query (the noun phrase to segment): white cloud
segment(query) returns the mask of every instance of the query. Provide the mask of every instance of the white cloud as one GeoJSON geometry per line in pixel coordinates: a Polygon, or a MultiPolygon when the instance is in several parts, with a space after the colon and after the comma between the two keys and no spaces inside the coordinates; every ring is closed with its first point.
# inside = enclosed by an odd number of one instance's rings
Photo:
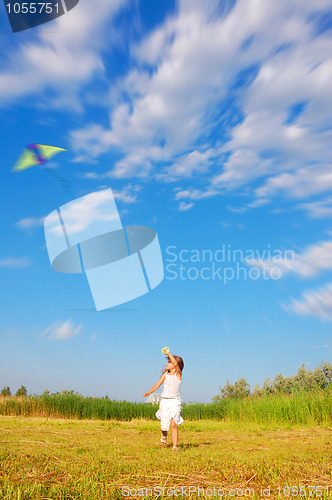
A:
{"type": "MultiPolygon", "coordinates": [[[[255,192],[251,207],[266,203],[277,195],[302,198],[331,189],[332,181],[329,164],[332,160],[330,151],[331,133],[328,128],[331,123],[330,74],[332,70],[332,40],[327,36],[316,36],[311,13],[325,10],[328,2],[320,1],[313,6],[309,1],[238,0],[227,15],[220,15],[218,2],[189,2],[185,0],[178,3],[178,11],[131,50],[138,65],[110,89],[110,123],[107,129],[95,123],[71,133],[72,145],[83,158],[95,157],[114,148],[124,155],[108,175],[120,178],[154,175],[161,181],[173,181],[203,176],[206,185],[202,192],[223,193],[227,190],[236,190],[254,180],[262,179],[262,184],[255,192]],[[240,90],[231,89],[239,74],[243,75],[251,67],[252,75],[240,90]],[[306,103],[300,115],[291,117],[290,108],[300,102],[306,103]],[[243,114],[243,120],[234,126],[232,122],[235,108],[243,114]],[[229,95],[235,96],[236,107],[230,110],[229,95]]],[[[183,189],[183,196],[189,189],[183,189]]]]}
{"type": "Polygon", "coordinates": [[[159,176],[157,174],[157,178],[163,178],[168,182],[176,180],[179,178],[193,177],[195,175],[206,174],[212,166],[212,159],[215,155],[215,151],[213,149],[209,149],[205,151],[197,151],[195,150],[181,156],[177,159],[170,166],[166,168],[164,173],[159,176]]]}
{"type": "Polygon", "coordinates": [[[93,158],[113,148],[123,154],[109,175],[120,178],[153,175],[164,182],[203,176],[207,186],[202,191],[213,190],[216,194],[239,188],[255,180],[263,183],[254,193],[256,199],[250,206],[266,203],[275,195],[303,198],[328,190],[332,184],[329,165],[332,161],[330,144],[331,140],[332,93],[330,84],[332,73],[332,38],[326,35],[316,36],[312,13],[324,12],[329,2],[320,1],[314,4],[308,1],[239,0],[227,15],[221,15],[217,2],[199,2],[183,0],[178,3],[178,11],[130,50],[137,66],[111,87],[109,100],[110,118],[109,127],[92,124],[71,133],[72,146],[82,158],[93,158]],[[239,91],[234,85],[240,74],[244,80],[251,70],[252,75],[239,91]],[[291,114],[291,107],[300,102],[305,104],[300,115],[291,114]],[[234,125],[234,112],[242,114],[243,120],[234,125]],[[230,105],[229,96],[236,104],[230,105]]]}
{"type": "Polygon", "coordinates": [[[332,164],[325,164],[299,168],[294,172],[285,172],[269,178],[264,184],[264,185],[256,190],[256,195],[261,199],[267,199],[278,194],[285,194],[293,198],[304,199],[312,195],[319,194],[332,189],[332,164]]]}
{"type": "MultiPolygon", "coordinates": [[[[206,190],[195,189],[190,187],[184,190],[178,187],[174,188],[174,199],[177,200],[185,199],[195,201],[202,199],[211,197],[216,195],[217,191],[208,187],[206,190]]],[[[179,210],[182,211],[187,210],[193,207],[195,203],[182,201],[179,204],[179,210]]]]}
{"type": "Polygon", "coordinates": [[[327,198],[328,199],[318,201],[314,201],[306,203],[302,203],[298,205],[298,208],[303,209],[307,211],[310,217],[315,218],[330,217],[332,214],[332,199],[331,197],[327,198]]]}
{"type": "MultiPolygon", "coordinates": [[[[18,37],[16,47],[12,48],[7,59],[2,65],[3,69],[0,73],[0,102],[7,103],[12,100],[32,94],[38,94],[41,99],[41,92],[49,90],[55,91],[56,95],[53,104],[59,107],[81,109],[78,91],[81,84],[88,81],[95,74],[103,71],[104,67],[101,56],[101,50],[104,44],[105,32],[104,27],[107,20],[109,33],[115,30],[112,24],[112,19],[126,2],[122,0],[98,0],[98,8],[92,10],[89,2],[81,2],[71,11],[52,22],[52,31],[49,26],[38,28],[37,36],[33,37],[29,32],[24,33],[23,37],[18,37]]],[[[49,107],[52,103],[52,99],[48,96],[47,103],[49,107]]]]}
{"type": "Polygon", "coordinates": [[[328,348],[329,346],[329,344],[325,344],[321,345],[314,345],[309,348],[313,349],[317,349],[328,348]]]}
{"type": "Polygon", "coordinates": [[[95,172],[87,172],[82,175],[82,178],[87,179],[99,179],[104,178],[104,176],[99,174],[95,172]]]}
{"type": "MultiPolygon", "coordinates": [[[[125,102],[118,96],[118,104],[111,113],[110,128],[103,130],[97,125],[91,125],[87,128],[74,132],[72,136],[74,146],[89,155],[93,145],[93,152],[104,151],[112,147],[119,147],[127,157],[139,148],[141,153],[136,156],[136,165],[144,168],[144,164],[157,158],[151,158],[151,147],[164,143],[159,153],[159,159],[166,159],[180,166],[191,153],[204,154],[203,152],[193,148],[195,141],[201,139],[202,131],[208,133],[218,116],[215,110],[215,104],[226,97],[229,86],[239,69],[249,61],[242,57],[239,49],[244,39],[250,35],[252,28],[248,22],[241,22],[242,16],[247,14],[246,2],[240,1],[231,14],[227,17],[218,17],[217,4],[180,2],[178,15],[167,20],[165,24],[133,50],[140,64],[154,64],[153,72],[141,69],[137,79],[137,68],[129,73],[121,84],[121,95],[126,94],[125,102]],[[174,156],[184,154],[183,158],[174,162],[174,156]],[[159,39],[157,52],[155,43],[159,39]],[[89,135],[91,140],[86,144],[89,135]],[[234,24],[238,24],[235,31],[234,24]]],[[[134,158],[122,171],[123,176],[128,175],[128,171],[136,175],[137,169],[134,158]]],[[[180,175],[185,171],[181,168],[176,173],[180,175]]]]}
{"type": "Polygon", "coordinates": [[[25,218],[20,220],[14,225],[18,227],[18,228],[24,230],[28,230],[43,226],[44,218],[44,217],[40,218],[25,218]]]}
{"type": "Polygon", "coordinates": [[[113,189],[112,191],[115,199],[127,204],[129,204],[137,202],[137,196],[139,191],[140,191],[142,186],[129,184],[130,185],[125,186],[122,190],[117,190],[113,189]]]}
{"type": "Polygon", "coordinates": [[[32,265],[32,261],[28,258],[22,257],[24,258],[15,258],[9,257],[11,258],[1,259],[0,262],[0,267],[6,268],[21,269],[26,268],[32,265]]]}
{"type": "Polygon", "coordinates": [[[310,290],[303,293],[302,300],[292,299],[290,303],[286,305],[282,305],[287,312],[292,312],[300,316],[313,316],[323,320],[332,321],[332,283],[329,283],[322,287],[315,290],[310,290]]]}
{"type": "MultiPolygon", "coordinates": [[[[332,93],[330,84],[332,75],[332,38],[326,34],[317,35],[314,14],[322,14],[329,1],[288,0],[239,0],[224,13],[219,2],[180,0],[174,13],[160,26],[131,47],[132,64],[125,77],[113,79],[108,93],[103,100],[109,114],[109,126],[90,122],[84,127],[71,132],[70,141],[79,161],[92,161],[112,149],[122,156],[109,173],[110,177],[123,178],[151,176],[166,182],[199,178],[206,184],[202,191],[212,190],[217,194],[255,183],[254,199],[251,208],[279,196],[303,199],[331,188],[332,93]],[[291,113],[292,107],[300,102],[304,105],[300,114],[291,113]],[[234,85],[241,80],[241,88],[234,85]]],[[[92,11],[88,3],[82,2],[72,11],[52,23],[52,33],[48,28],[39,28],[36,38],[17,39],[17,45],[8,57],[0,74],[0,98],[5,102],[33,93],[38,93],[40,102],[49,100],[52,93],[51,105],[82,109],[80,90],[84,84],[105,71],[102,54],[109,36],[112,44],[119,43],[112,21],[127,1],[99,0],[98,8],[92,11]],[[104,29],[106,21],[108,25],[107,35],[104,29]]]]}
{"type": "Polygon", "coordinates": [[[76,325],[70,320],[68,320],[64,322],[58,321],[53,323],[43,331],[42,336],[46,336],[48,339],[55,340],[66,340],[74,337],[78,335],[81,330],[82,324],[76,325]]]}
{"type": "MultiPolygon", "coordinates": [[[[96,224],[97,221],[104,222],[117,221],[119,217],[116,205],[113,204],[113,193],[108,189],[95,192],[81,198],[75,200],[61,208],[61,213],[64,220],[67,233],[73,234],[77,234],[87,229],[96,224]]],[[[63,236],[63,231],[58,222],[58,215],[53,216],[49,215],[48,221],[53,223],[49,230],[50,232],[63,236]]]]}
{"type": "Polygon", "coordinates": [[[244,213],[248,210],[247,209],[246,207],[237,207],[227,206],[227,209],[232,212],[235,213],[244,213]]]}
{"type": "Polygon", "coordinates": [[[195,204],[191,203],[180,202],[179,205],[179,210],[181,211],[185,211],[191,209],[194,205],[195,204]]]}
{"type": "MultiPolygon", "coordinates": [[[[129,204],[137,202],[137,197],[138,193],[143,187],[138,184],[129,184],[125,186],[120,190],[112,188],[112,192],[115,199],[125,203],[129,204]]],[[[90,179],[98,180],[107,178],[110,176],[107,174],[99,174],[96,172],[88,172],[83,175],[83,178],[90,179]]],[[[105,185],[100,187],[100,189],[106,189],[109,187],[105,185]]]]}
{"type": "Polygon", "coordinates": [[[184,190],[180,189],[182,188],[177,188],[173,191],[175,191],[175,196],[174,196],[176,200],[183,199],[198,200],[211,197],[216,195],[217,191],[213,189],[208,188],[207,190],[202,190],[196,189],[189,187],[188,189],[184,190]]]}
{"type": "MultiPolygon", "coordinates": [[[[129,184],[120,190],[113,189],[112,193],[107,186],[103,186],[103,189],[73,201],[61,210],[66,222],[66,230],[72,234],[76,234],[87,229],[97,222],[105,222],[116,221],[119,217],[116,205],[112,204],[113,198],[116,200],[126,204],[131,204],[137,202],[137,196],[142,187],[136,184],[129,184]]],[[[25,218],[14,224],[22,230],[29,230],[38,227],[43,226],[44,218],[25,218]]],[[[58,215],[48,217],[49,224],[53,220],[53,225],[50,229],[51,233],[63,236],[62,228],[58,223],[58,215]]],[[[1,262],[3,262],[2,266],[13,267],[23,267],[23,259],[7,259],[1,262]]],[[[95,178],[104,177],[97,174],[95,178]]]]}
{"type": "MultiPolygon", "coordinates": [[[[310,6],[304,1],[304,11],[296,10],[289,18],[289,23],[295,22],[293,37],[288,37],[289,46],[269,57],[264,61],[256,78],[243,97],[244,120],[232,130],[232,139],[223,148],[230,153],[230,157],[226,162],[223,172],[214,179],[215,185],[240,186],[260,178],[267,176],[261,187],[256,190],[255,195],[265,200],[281,194],[293,198],[304,198],[331,189],[332,184],[331,167],[332,158],[330,146],[332,136],[331,129],[332,120],[331,87],[328,82],[332,75],[332,39],[327,36],[313,37],[312,28],[306,20],[310,6]],[[297,116],[290,111],[293,105],[303,102],[303,111],[297,116]]],[[[275,25],[280,27],[284,24],[276,22],[275,25]]]]}
{"type": "Polygon", "coordinates": [[[274,272],[273,270],[279,269],[282,275],[289,274],[295,274],[304,278],[311,278],[324,271],[332,270],[332,241],[324,241],[317,244],[311,245],[305,248],[302,253],[294,252],[288,250],[285,257],[281,257],[279,252],[275,253],[276,254],[271,253],[271,259],[248,261],[246,263],[252,266],[264,268],[268,272],[274,272]]]}

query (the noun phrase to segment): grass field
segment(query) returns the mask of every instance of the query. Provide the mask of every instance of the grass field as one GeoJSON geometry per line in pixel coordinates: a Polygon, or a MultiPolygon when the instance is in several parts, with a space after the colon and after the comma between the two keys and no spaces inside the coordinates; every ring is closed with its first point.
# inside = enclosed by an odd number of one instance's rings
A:
{"type": "Polygon", "coordinates": [[[75,499],[96,500],[128,498],[204,498],[218,498],[218,489],[224,491],[224,498],[248,497],[253,498],[292,498],[298,496],[316,498],[332,498],[332,427],[327,425],[311,427],[295,426],[288,424],[259,424],[251,422],[218,421],[212,420],[186,421],[180,428],[179,453],[173,453],[171,448],[159,449],[159,422],[140,419],[127,422],[112,420],[78,420],[6,416],[0,416],[0,498],[8,500],[43,499],[75,499]],[[200,497],[193,489],[189,495],[189,487],[202,489],[200,497]],[[163,486],[165,494],[157,495],[163,486]],[[213,487],[217,494],[213,497],[213,487]],[[267,489],[270,485],[270,496],[267,489]]]}

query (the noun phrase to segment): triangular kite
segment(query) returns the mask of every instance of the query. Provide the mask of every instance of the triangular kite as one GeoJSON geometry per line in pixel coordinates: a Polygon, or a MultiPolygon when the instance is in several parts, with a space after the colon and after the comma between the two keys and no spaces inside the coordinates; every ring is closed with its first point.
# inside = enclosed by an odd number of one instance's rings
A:
{"type": "Polygon", "coordinates": [[[12,171],[21,171],[36,165],[44,164],[51,158],[55,155],[67,149],[45,145],[37,144],[33,143],[26,147],[14,166],[12,171]]]}

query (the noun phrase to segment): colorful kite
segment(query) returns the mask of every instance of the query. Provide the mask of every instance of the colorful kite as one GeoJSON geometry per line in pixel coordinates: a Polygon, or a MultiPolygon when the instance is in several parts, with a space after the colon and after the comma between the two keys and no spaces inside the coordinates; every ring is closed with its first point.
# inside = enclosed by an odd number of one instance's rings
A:
{"type": "Polygon", "coordinates": [[[43,169],[58,181],[66,194],[69,194],[68,184],[67,181],[56,172],[55,169],[46,167],[48,160],[60,152],[67,151],[66,149],[47,145],[32,143],[26,147],[14,166],[12,170],[14,172],[19,172],[36,165],[41,165],[43,169]]]}
{"type": "Polygon", "coordinates": [[[13,168],[12,171],[21,171],[36,165],[43,165],[47,163],[47,161],[55,155],[63,151],[66,151],[66,149],[57,147],[32,143],[26,147],[13,168]]]}

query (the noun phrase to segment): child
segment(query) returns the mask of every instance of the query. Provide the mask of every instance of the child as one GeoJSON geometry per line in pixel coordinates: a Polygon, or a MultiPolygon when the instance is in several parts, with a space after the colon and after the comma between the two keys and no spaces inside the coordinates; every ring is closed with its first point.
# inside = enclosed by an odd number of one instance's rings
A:
{"type": "Polygon", "coordinates": [[[167,440],[167,433],[171,424],[172,431],[173,451],[179,451],[177,447],[178,437],[178,425],[182,424],[183,420],[180,413],[181,411],[181,398],[180,389],[182,378],[182,371],[184,367],[184,363],[182,358],[178,356],[174,356],[168,351],[165,352],[169,359],[165,369],[159,381],[151,388],[149,392],[143,394],[143,397],[148,396],[160,387],[163,382],[165,382],[161,396],[161,400],[159,409],[156,414],[156,416],[161,422],[161,433],[160,445],[166,448],[167,440]]]}

